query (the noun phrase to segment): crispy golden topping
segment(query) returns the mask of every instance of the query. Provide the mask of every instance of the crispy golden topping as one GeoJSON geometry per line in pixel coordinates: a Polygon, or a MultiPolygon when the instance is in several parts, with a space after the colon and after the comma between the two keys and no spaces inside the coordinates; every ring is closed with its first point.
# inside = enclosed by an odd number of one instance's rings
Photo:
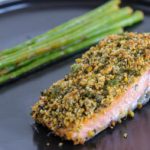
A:
{"type": "Polygon", "coordinates": [[[134,118],[134,112],[130,110],[128,111],[128,115],[130,118],[134,118]]]}
{"type": "Polygon", "coordinates": [[[123,137],[126,139],[128,136],[128,134],[127,133],[123,133],[123,137]]]}
{"type": "Polygon", "coordinates": [[[119,35],[114,35],[110,36],[102,41],[97,45],[93,47],[88,51],[80,58],[76,59],[76,63],[71,66],[71,72],[62,79],[55,83],[50,87],[42,93],[39,101],[33,106],[32,111],[32,117],[40,122],[40,120],[51,127],[52,130],[55,130],[59,128],[71,127],[71,126],[80,124],[80,122],[86,118],[90,118],[93,114],[110,105],[115,99],[115,97],[126,91],[129,85],[133,83],[150,65],[150,34],[144,34],[127,33],[119,35]]]}

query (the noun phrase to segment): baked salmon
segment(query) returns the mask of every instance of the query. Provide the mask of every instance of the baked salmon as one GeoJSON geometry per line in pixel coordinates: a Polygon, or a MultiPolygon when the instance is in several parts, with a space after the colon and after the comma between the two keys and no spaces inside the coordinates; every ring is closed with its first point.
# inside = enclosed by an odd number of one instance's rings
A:
{"type": "Polygon", "coordinates": [[[63,79],[58,81],[42,92],[38,102],[32,107],[32,118],[37,122],[47,127],[55,134],[68,140],[72,140],[76,144],[82,144],[111,125],[114,126],[116,122],[129,114],[133,117],[133,110],[136,108],[141,106],[149,101],[150,95],[150,34],[148,33],[143,34],[137,33],[124,33],[117,35],[112,35],[99,42],[99,44],[91,48],[87,52],[83,54],[81,58],[76,59],[76,62],[71,66],[71,70],[63,79]]]}

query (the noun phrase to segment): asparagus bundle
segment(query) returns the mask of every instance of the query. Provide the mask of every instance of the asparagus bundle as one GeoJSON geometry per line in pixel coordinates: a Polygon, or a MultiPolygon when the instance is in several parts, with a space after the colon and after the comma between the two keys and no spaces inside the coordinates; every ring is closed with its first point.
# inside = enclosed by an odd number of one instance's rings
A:
{"type": "Polygon", "coordinates": [[[32,44],[36,43],[40,41],[43,41],[48,38],[50,41],[51,39],[49,38],[52,38],[57,35],[57,36],[61,34],[61,35],[65,33],[69,30],[73,30],[74,28],[79,29],[79,24],[84,26],[88,24],[90,22],[95,19],[96,19],[97,16],[102,17],[104,17],[105,14],[109,14],[108,15],[116,10],[120,9],[119,8],[118,6],[120,2],[120,0],[112,0],[104,5],[99,7],[98,8],[87,13],[86,14],[71,20],[61,25],[60,25],[49,31],[30,40],[23,43],[15,47],[10,49],[6,49],[5,51],[1,52],[0,57],[2,53],[3,54],[11,54],[11,53],[16,51],[27,46],[34,45],[32,44]],[[85,23],[86,21],[86,24],[85,23]]]}
{"type": "Polygon", "coordinates": [[[16,78],[25,73],[42,65],[53,61],[57,59],[73,53],[85,48],[86,47],[98,42],[101,39],[110,34],[123,33],[122,27],[130,26],[137,22],[141,21],[143,18],[143,14],[139,11],[133,12],[131,8],[127,7],[123,8],[119,8],[120,0],[113,0],[109,2],[82,16],[78,17],[63,24],[47,32],[13,48],[7,49],[0,52],[0,84],[1,84],[11,79],[16,78]]]}

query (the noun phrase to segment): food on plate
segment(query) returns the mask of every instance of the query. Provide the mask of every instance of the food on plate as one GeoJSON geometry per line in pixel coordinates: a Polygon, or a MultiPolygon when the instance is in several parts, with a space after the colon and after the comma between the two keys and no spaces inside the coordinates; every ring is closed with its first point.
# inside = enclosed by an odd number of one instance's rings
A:
{"type": "Polygon", "coordinates": [[[58,81],[42,92],[38,102],[32,107],[32,118],[37,122],[47,127],[55,134],[68,140],[72,140],[76,144],[82,144],[103,130],[110,126],[115,126],[116,122],[128,115],[134,117],[133,110],[149,101],[150,93],[150,33],[124,33],[122,34],[109,36],[103,40],[97,45],[91,48],[87,52],[83,54],[81,58],[76,59],[76,63],[71,66],[71,71],[62,79],[58,81]]]}

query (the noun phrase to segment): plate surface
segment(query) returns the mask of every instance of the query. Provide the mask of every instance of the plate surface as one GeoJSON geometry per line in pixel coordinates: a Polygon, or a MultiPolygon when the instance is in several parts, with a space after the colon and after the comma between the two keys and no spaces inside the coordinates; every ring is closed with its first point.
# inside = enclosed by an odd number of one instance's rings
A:
{"type": "MultiPolygon", "coordinates": [[[[55,150],[59,149],[64,150],[135,150],[150,150],[150,106],[149,104],[144,107],[142,111],[137,111],[133,120],[127,120],[123,122],[123,124],[117,126],[113,131],[108,129],[83,145],[73,146],[71,142],[63,141],[64,145],[60,148],[58,145],[61,139],[50,134],[47,129],[39,125],[35,125],[30,116],[31,106],[36,102],[41,91],[62,77],[68,72],[70,68],[69,66],[74,62],[74,58],[79,55],[75,55],[56,64],[50,65],[43,69],[4,86],[0,90],[0,150],[49,150],[47,149],[55,150]],[[128,133],[127,139],[122,138],[124,133],[128,133]],[[47,143],[51,143],[48,147],[47,143]]],[[[0,49],[11,47],[27,39],[44,32],[51,28],[76,16],[78,16],[92,9],[100,4],[102,2],[94,1],[64,1],[66,2],[59,1],[59,3],[55,2],[47,3],[23,3],[3,8],[0,8],[0,49]]],[[[143,22],[131,28],[125,29],[129,31],[149,32],[150,17],[149,17],[148,11],[143,22]]],[[[130,4],[133,6],[139,8],[139,5],[130,4]]]]}

